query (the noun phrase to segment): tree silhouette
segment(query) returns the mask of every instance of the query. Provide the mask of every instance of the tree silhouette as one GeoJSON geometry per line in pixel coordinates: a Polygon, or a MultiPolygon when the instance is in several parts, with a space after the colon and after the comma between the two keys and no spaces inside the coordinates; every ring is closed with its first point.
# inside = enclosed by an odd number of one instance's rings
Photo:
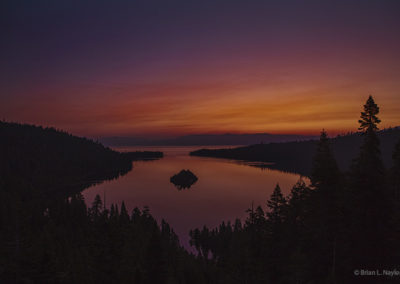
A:
{"type": "Polygon", "coordinates": [[[313,159],[313,166],[310,178],[312,186],[317,187],[322,187],[336,183],[338,180],[339,173],[339,169],[336,161],[334,157],[330,146],[330,142],[328,138],[327,134],[324,129],[321,133],[316,152],[313,159]]]}
{"type": "Polygon", "coordinates": [[[312,173],[310,178],[313,191],[310,197],[309,212],[306,222],[311,232],[310,245],[314,245],[315,249],[309,251],[310,259],[316,278],[320,279],[327,276],[330,281],[334,282],[336,277],[336,259],[338,244],[340,244],[340,225],[343,219],[343,215],[341,211],[341,205],[343,197],[342,188],[342,177],[331,149],[327,134],[324,129],[321,133],[316,152],[313,159],[313,164],[312,173]]]}
{"type": "Polygon", "coordinates": [[[390,207],[391,202],[388,198],[388,191],[385,181],[385,169],[381,157],[380,146],[380,142],[376,133],[380,119],[376,116],[379,112],[379,108],[375,103],[371,95],[364,106],[364,112],[361,112],[360,127],[364,132],[364,140],[361,146],[359,155],[353,162],[350,175],[351,178],[348,210],[352,215],[349,229],[353,243],[349,244],[354,253],[353,261],[354,265],[363,265],[367,267],[373,267],[383,262],[384,256],[385,231],[387,230],[387,216],[390,216],[390,207]],[[374,249],[366,249],[372,247],[374,249]]]}
{"type": "Polygon", "coordinates": [[[282,224],[286,213],[287,201],[283,195],[280,188],[279,184],[277,184],[270,198],[267,202],[267,207],[269,210],[266,215],[267,215],[269,221],[273,224],[282,224]]]}
{"type": "Polygon", "coordinates": [[[358,121],[360,124],[359,130],[363,130],[364,131],[368,129],[370,129],[374,131],[378,130],[378,124],[382,121],[375,115],[379,114],[379,108],[377,104],[375,102],[372,96],[370,95],[366,102],[364,106],[364,112],[361,112],[360,120],[358,121]]]}

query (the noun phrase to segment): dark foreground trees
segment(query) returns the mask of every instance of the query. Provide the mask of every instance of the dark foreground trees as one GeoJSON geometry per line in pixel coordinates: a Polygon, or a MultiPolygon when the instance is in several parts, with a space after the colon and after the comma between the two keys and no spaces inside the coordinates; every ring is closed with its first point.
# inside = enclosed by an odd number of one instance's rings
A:
{"type": "Polygon", "coordinates": [[[386,170],[381,159],[378,135],[376,133],[380,121],[378,117],[379,108],[370,96],[361,114],[360,125],[362,132],[363,142],[359,153],[353,162],[350,172],[341,173],[331,150],[330,141],[323,130],[314,157],[309,186],[300,180],[292,189],[290,195],[284,198],[278,185],[267,202],[266,215],[261,207],[249,210],[248,218],[243,226],[222,223],[218,228],[212,229],[195,230],[196,234],[191,234],[192,242],[197,250],[202,251],[207,248],[217,269],[216,283],[389,283],[399,283],[400,275],[392,277],[383,275],[374,277],[357,275],[357,271],[366,270],[378,272],[397,270],[400,262],[399,190],[400,162],[400,140],[393,152],[393,168],[386,170]]]}
{"type": "Polygon", "coordinates": [[[116,204],[105,210],[99,196],[97,196],[91,207],[87,208],[82,196],[78,193],[67,199],[55,201],[40,214],[32,208],[28,211],[22,208],[19,213],[26,212],[30,214],[6,215],[1,216],[0,283],[206,283],[207,272],[200,262],[182,248],[175,233],[164,220],[159,225],[146,208],[142,210],[136,208],[129,215],[123,202],[120,209],[116,204]]]}

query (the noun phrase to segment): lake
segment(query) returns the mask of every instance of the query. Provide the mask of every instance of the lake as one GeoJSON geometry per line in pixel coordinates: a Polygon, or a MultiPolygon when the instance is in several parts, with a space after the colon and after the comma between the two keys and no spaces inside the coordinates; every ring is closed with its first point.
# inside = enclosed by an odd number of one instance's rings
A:
{"type": "MultiPolygon", "coordinates": [[[[98,184],[87,189],[83,192],[86,202],[90,205],[97,194],[106,198],[107,209],[112,203],[120,205],[123,200],[129,212],[135,207],[149,206],[151,214],[159,221],[164,218],[172,227],[179,237],[182,245],[189,249],[189,229],[201,228],[205,225],[212,228],[218,225],[223,221],[233,221],[237,218],[244,220],[247,215],[246,211],[254,202],[254,206],[262,205],[263,209],[276,184],[279,183],[284,194],[289,193],[290,189],[299,179],[300,175],[256,167],[237,161],[222,159],[188,156],[189,152],[203,147],[128,147],[114,148],[119,151],[164,151],[164,158],[152,161],[134,161],[133,170],[116,180],[108,181],[98,184]],[[183,169],[189,169],[198,177],[198,181],[188,189],[178,190],[170,181],[171,176],[181,171],[183,169]]],[[[212,147],[207,146],[206,148],[225,148],[224,146],[212,147]]]]}

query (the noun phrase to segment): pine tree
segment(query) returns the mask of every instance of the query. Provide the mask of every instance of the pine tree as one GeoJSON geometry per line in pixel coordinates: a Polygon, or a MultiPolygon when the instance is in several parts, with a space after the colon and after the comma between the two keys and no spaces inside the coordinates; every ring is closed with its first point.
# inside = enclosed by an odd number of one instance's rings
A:
{"type": "Polygon", "coordinates": [[[303,265],[297,261],[304,254],[302,243],[304,239],[304,223],[307,210],[306,205],[310,195],[310,190],[301,177],[300,179],[292,188],[288,198],[284,201],[279,193],[280,190],[278,186],[273,194],[274,198],[279,200],[278,212],[280,211],[278,220],[283,223],[271,224],[270,238],[269,242],[271,245],[269,249],[268,259],[270,272],[269,282],[274,283],[304,283],[304,279],[300,280],[295,274],[299,273],[296,270],[303,265]]]}
{"type": "Polygon", "coordinates": [[[324,129],[321,133],[319,143],[318,141],[317,151],[314,157],[313,162],[313,166],[311,176],[311,182],[313,187],[317,187],[335,184],[338,182],[339,173],[339,169],[336,161],[331,150],[330,143],[327,134],[324,129]]]}
{"type": "Polygon", "coordinates": [[[130,220],[129,215],[128,213],[124,202],[122,202],[121,207],[120,213],[120,217],[119,219],[122,225],[123,224],[128,224],[130,220]]]}
{"type": "Polygon", "coordinates": [[[287,204],[287,202],[281,191],[279,184],[277,184],[270,198],[267,202],[267,206],[268,210],[267,215],[268,219],[271,223],[276,224],[282,223],[285,217],[285,212],[287,204]]]}
{"type": "Polygon", "coordinates": [[[381,188],[384,171],[383,163],[381,159],[381,155],[379,146],[380,142],[376,132],[378,128],[377,124],[381,122],[376,116],[379,112],[379,108],[375,103],[371,95],[364,106],[364,112],[361,112],[360,129],[364,130],[364,140],[357,158],[353,161],[352,170],[355,178],[365,186],[365,190],[369,189],[369,193],[379,193],[379,191],[373,192],[374,190],[378,190],[381,188]]]}
{"type": "Polygon", "coordinates": [[[287,243],[286,245],[285,224],[287,216],[287,211],[288,207],[286,198],[282,194],[279,184],[277,184],[267,203],[267,222],[268,226],[267,245],[272,243],[272,246],[267,249],[266,255],[268,266],[270,272],[269,279],[270,283],[279,283],[284,273],[282,268],[285,264],[287,243]]]}
{"type": "Polygon", "coordinates": [[[311,202],[309,203],[310,209],[306,222],[308,221],[310,230],[309,234],[311,237],[309,240],[316,249],[308,251],[310,255],[309,259],[314,272],[312,276],[316,279],[324,279],[328,275],[330,280],[334,282],[336,271],[336,260],[338,237],[341,231],[340,227],[342,223],[341,205],[342,193],[341,175],[335,159],[331,150],[330,142],[324,129],[321,134],[316,153],[313,160],[313,165],[311,177],[311,185],[313,190],[310,198],[311,202]]]}
{"type": "Polygon", "coordinates": [[[100,195],[97,194],[92,204],[92,208],[91,206],[90,211],[92,218],[94,218],[99,217],[102,211],[103,206],[102,201],[100,195]]]}
{"type": "Polygon", "coordinates": [[[311,192],[309,187],[304,182],[303,178],[300,178],[298,182],[292,187],[288,200],[288,204],[292,213],[296,215],[298,220],[300,219],[298,217],[304,218],[306,210],[306,205],[311,192]]]}
{"type": "Polygon", "coordinates": [[[364,131],[368,129],[373,129],[371,130],[376,131],[379,129],[378,124],[382,121],[375,115],[379,114],[379,108],[377,104],[375,102],[372,96],[370,95],[365,105],[364,106],[364,112],[361,112],[360,120],[358,121],[360,124],[359,130],[360,130],[364,131]]]}
{"type": "Polygon", "coordinates": [[[355,265],[376,265],[382,260],[384,236],[387,224],[386,219],[389,215],[390,204],[384,178],[385,172],[381,156],[379,139],[376,132],[380,121],[377,115],[379,112],[379,108],[375,103],[371,95],[364,106],[364,112],[361,113],[360,126],[359,130],[363,130],[364,140],[358,156],[353,162],[351,169],[351,179],[350,188],[351,196],[349,196],[350,203],[348,209],[351,213],[352,219],[350,223],[351,241],[349,244],[351,250],[353,250],[355,265]],[[369,249],[373,247],[377,249],[369,249]]]}
{"type": "MultiPolygon", "coordinates": [[[[379,108],[375,103],[371,95],[364,106],[364,112],[361,113],[360,125],[360,129],[364,131],[364,140],[360,150],[359,156],[353,161],[352,170],[354,175],[360,184],[359,185],[365,188],[365,195],[382,194],[383,177],[385,169],[381,157],[380,146],[380,142],[376,132],[378,128],[377,124],[381,122],[376,115],[379,113],[379,108]]],[[[378,196],[369,196],[372,198],[376,198],[378,196]]]]}

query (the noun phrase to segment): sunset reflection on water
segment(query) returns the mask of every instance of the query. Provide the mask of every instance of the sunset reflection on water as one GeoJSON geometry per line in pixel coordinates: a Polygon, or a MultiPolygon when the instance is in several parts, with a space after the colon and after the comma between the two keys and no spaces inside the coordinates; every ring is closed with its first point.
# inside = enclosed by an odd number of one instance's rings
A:
{"type": "Polygon", "coordinates": [[[237,218],[243,219],[247,216],[245,212],[254,201],[254,206],[261,205],[264,209],[267,200],[271,194],[276,184],[279,183],[284,194],[288,194],[292,186],[299,180],[300,176],[296,174],[286,173],[275,170],[263,169],[229,160],[188,156],[189,152],[200,147],[131,147],[115,149],[122,151],[155,150],[164,151],[164,158],[152,161],[140,161],[134,162],[133,170],[119,179],[102,183],[89,188],[82,193],[90,206],[96,194],[105,197],[107,209],[112,203],[120,205],[123,200],[129,212],[135,207],[149,206],[151,214],[159,221],[164,218],[174,229],[184,246],[188,248],[188,233],[190,229],[203,226],[214,227],[224,221],[233,221],[237,218]],[[183,169],[189,169],[198,177],[198,181],[189,189],[180,191],[170,182],[170,177],[183,169]]]}

